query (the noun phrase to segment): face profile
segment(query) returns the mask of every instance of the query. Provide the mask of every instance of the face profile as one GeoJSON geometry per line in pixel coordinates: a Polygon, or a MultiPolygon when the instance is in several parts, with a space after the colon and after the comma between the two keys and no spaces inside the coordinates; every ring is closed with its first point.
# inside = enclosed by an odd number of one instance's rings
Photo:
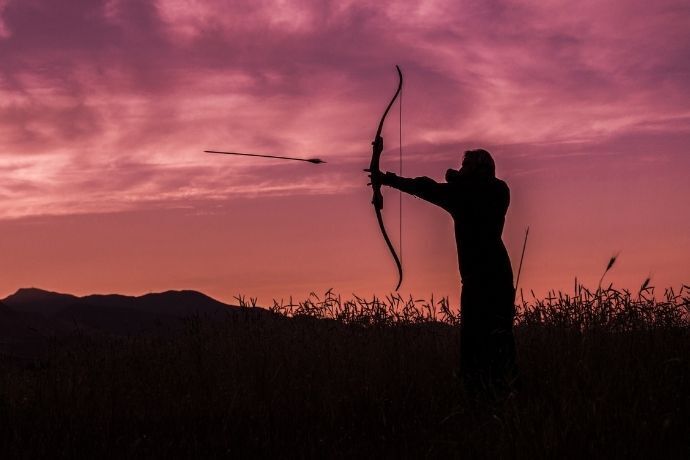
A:
{"type": "Polygon", "coordinates": [[[460,172],[463,175],[470,175],[480,177],[491,178],[495,177],[495,163],[489,152],[483,149],[474,149],[465,151],[460,172]]]}
{"type": "Polygon", "coordinates": [[[485,179],[495,178],[495,163],[490,153],[483,149],[476,149],[474,150],[468,150],[464,152],[461,168],[457,170],[451,168],[446,171],[445,178],[446,182],[451,183],[457,182],[461,177],[480,178],[487,178],[485,179]]]}

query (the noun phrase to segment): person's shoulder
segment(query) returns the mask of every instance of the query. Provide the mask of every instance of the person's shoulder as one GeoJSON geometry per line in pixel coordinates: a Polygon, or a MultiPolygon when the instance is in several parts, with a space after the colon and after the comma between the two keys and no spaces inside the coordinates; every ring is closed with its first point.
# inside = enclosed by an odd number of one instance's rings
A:
{"type": "Polygon", "coordinates": [[[494,178],[493,185],[498,189],[507,191],[510,189],[509,188],[506,182],[500,179],[496,178],[494,178]]]}
{"type": "Polygon", "coordinates": [[[492,189],[495,197],[500,197],[501,200],[508,201],[510,196],[510,191],[508,186],[505,181],[500,179],[496,178],[492,182],[492,189]]]}

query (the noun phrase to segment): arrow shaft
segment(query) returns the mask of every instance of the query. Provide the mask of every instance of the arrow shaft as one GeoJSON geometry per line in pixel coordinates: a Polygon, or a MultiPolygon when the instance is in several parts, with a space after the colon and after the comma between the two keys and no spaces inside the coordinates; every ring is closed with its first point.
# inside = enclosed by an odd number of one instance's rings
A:
{"type": "Polygon", "coordinates": [[[300,158],[280,156],[272,155],[243,153],[235,152],[217,151],[205,150],[204,153],[210,153],[230,155],[244,156],[253,157],[268,158],[288,160],[308,162],[317,164],[326,162],[316,158],[310,159],[300,158]]]}

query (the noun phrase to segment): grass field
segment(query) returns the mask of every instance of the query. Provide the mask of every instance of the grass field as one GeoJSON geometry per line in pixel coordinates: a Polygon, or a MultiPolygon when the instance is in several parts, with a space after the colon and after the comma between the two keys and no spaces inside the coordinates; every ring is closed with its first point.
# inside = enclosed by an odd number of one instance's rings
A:
{"type": "Polygon", "coordinates": [[[119,338],[77,334],[53,342],[49,354],[32,360],[0,362],[0,440],[2,458],[297,458],[690,458],[690,288],[658,295],[647,285],[637,294],[610,288],[589,291],[576,283],[573,293],[520,301],[516,330],[521,389],[503,401],[467,399],[458,377],[459,343],[458,317],[444,299],[421,302],[399,298],[344,300],[330,292],[297,303],[272,305],[273,314],[264,314],[243,297],[244,312],[219,322],[197,317],[185,320],[178,329],[142,336],[119,338]]]}

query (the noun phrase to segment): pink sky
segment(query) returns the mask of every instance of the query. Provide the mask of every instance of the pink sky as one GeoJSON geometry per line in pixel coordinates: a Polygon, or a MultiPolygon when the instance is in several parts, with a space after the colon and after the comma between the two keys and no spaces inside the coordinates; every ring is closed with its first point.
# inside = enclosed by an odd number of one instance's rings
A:
{"type": "MultiPolygon", "coordinates": [[[[690,283],[690,4],[686,0],[634,1],[337,1],[69,0],[0,0],[0,252],[2,256],[1,297],[28,285],[77,294],[114,292],[133,294],[169,289],[198,289],[227,302],[240,293],[262,302],[333,289],[345,296],[389,293],[396,283],[395,267],[377,227],[364,172],[377,122],[396,85],[395,63],[401,65],[405,78],[402,139],[405,175],[442,179],[446,168],[459,166],[461,151],[484,146],[495,155],[498,175],[511,186],[512,196],[504,237],[516,269],[526,225],[532,226],[520,285],[542,294],[548,289],[570,289],[575,276],[594,288],[611,254],[621,253],[608,281],[635,290],[649,274],[658,288],[690,283]],[[325,166],[203,154],[208,148],[324,158],[325,166]]],[[[441,211],[413,198],[403,197],[403,296],[458,298],[459,278],[450,219],[441,211]]],[[[386,123],[383,168],[398,171],[398,106],[386,123]]],[[[398,193],[384,190],[388,231],[398,246],[398,193]]]]}

